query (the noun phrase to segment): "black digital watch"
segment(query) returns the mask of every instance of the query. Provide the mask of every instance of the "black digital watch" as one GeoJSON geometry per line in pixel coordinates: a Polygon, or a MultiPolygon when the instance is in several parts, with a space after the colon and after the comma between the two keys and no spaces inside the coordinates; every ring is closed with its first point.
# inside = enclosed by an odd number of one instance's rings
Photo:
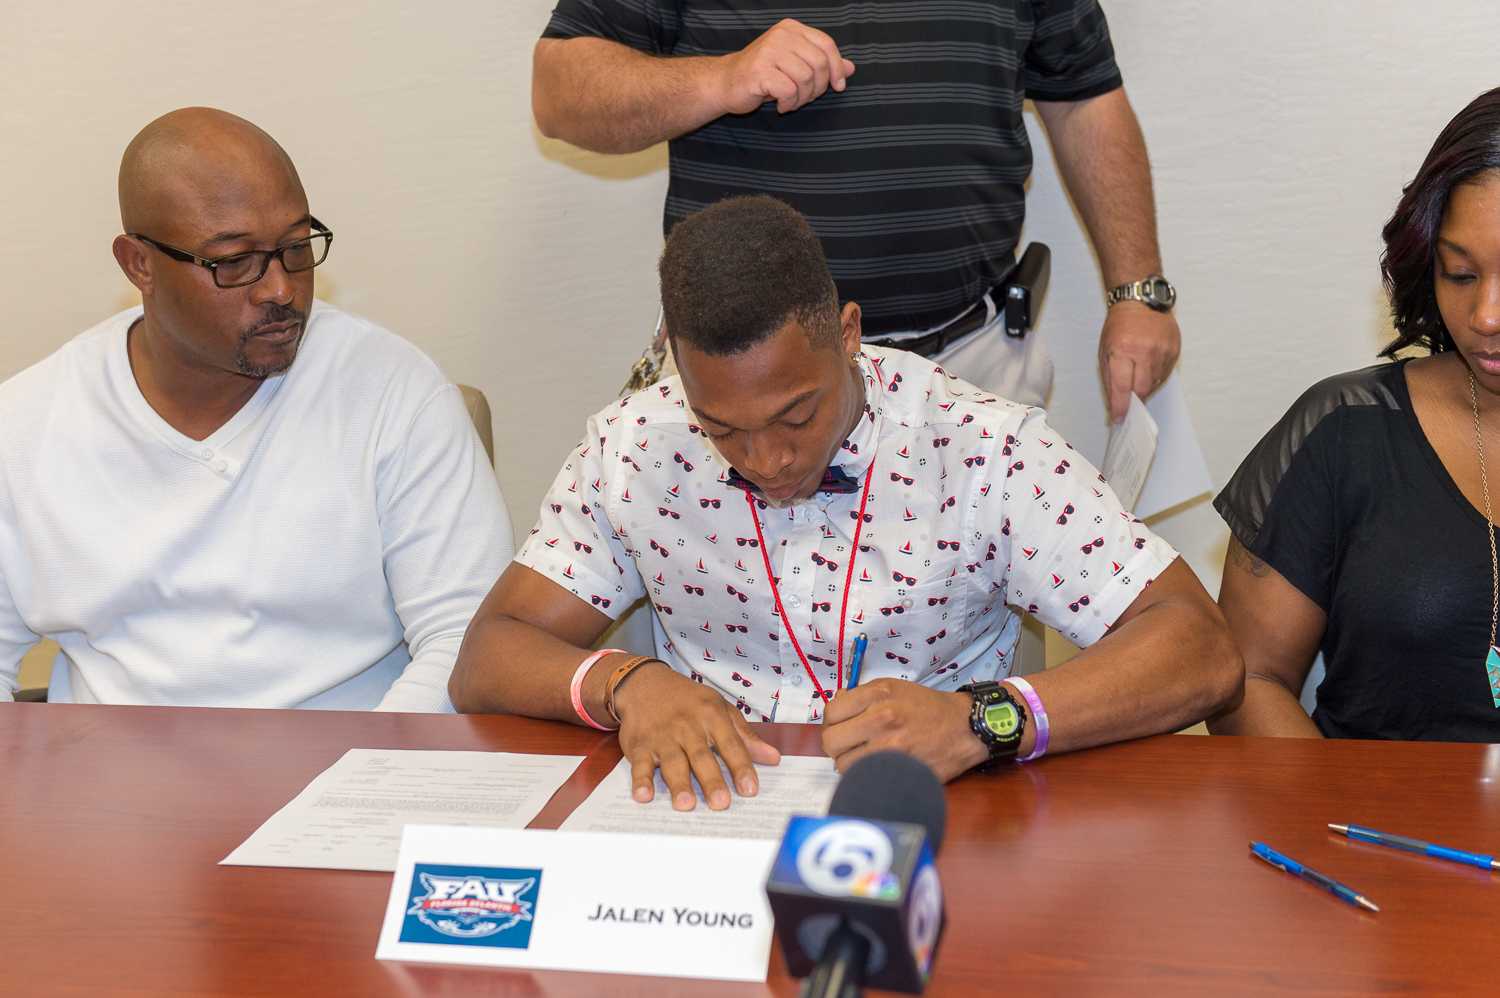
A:
{"type": "Polygon", "coordinates": [[[980,768],[989,768],[1001,761],[1013,760],[1018,755],[1028,718],[1027,712],[1004,685],[987,680],[961,687],[959,691],[969,693],[972,699],[970,718],[970,730],[988,748],[989,758],[980,768]]]}

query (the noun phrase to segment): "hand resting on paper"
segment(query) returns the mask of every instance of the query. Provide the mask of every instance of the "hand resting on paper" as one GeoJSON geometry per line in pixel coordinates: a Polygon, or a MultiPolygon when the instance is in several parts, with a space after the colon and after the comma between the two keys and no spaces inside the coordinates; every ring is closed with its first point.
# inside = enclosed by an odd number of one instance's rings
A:
{"type": "Polygon", "coordinates": [[[732,795],[724,780],[720,758],[730,771],[735,791],[743,796],[755,796],[759,788],[754,764],[773,765],[780,761],[780,752],[753,733],[737,708],[713,691],[679,674],[663,663],[653,662],[639,668],[616,690],[615,706],[621,721],[619,743],[632,768],[632,795],[638,802],[651,802],[655,793],[655,771],[659,768],[672,796],[673,808],[690,811],[697,803],[692,781],[695,777],[710,808],[720,811],[730,806],[732,795]]]}

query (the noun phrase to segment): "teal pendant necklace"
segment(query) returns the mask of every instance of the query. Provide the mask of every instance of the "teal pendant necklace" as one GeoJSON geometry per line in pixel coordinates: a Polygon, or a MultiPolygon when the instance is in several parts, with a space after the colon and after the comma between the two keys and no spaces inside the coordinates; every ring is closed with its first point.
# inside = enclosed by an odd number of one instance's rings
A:
{"type": "Polygon", "coordinates": [[[1500,560],[1497,556],[1494,519],[1489,495],[1477,396],[1477,385],[1475,375],[1469,370],[1469,385],[1475,422],[1476,444],[1480,465],[1482,493],[1485,507],[1486,531],[1490,551],[1492,572],[1492,616],[1488,651],[1485,664],[1489,687],[1495,708],[1500,709],[1500,649],[1496,643],[1497,625],[1500,621],[1500,560]]]}

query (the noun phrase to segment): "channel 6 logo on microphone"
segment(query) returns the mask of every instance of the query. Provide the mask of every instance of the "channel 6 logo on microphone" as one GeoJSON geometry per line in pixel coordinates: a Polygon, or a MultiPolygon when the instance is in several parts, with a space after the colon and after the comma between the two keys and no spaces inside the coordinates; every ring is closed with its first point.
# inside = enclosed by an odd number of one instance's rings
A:
{"type": "Polygon", "coordinates": [[[795,879],[812,891],[828,897],[851,897],[895,901],[901,897],[901,880],[893,870],[895,850],[892,840],[884,829],[868,821],[840,818],[793,818],[776,863],[775,877],[783,882],[795,879]]]}

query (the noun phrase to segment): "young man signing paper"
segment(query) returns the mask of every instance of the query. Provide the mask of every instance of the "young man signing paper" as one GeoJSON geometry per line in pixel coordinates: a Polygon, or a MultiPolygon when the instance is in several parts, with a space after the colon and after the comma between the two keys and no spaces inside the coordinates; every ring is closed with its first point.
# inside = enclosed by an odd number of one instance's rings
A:
{"type": "Polygon", "coordinates": [[[505,711],[618,729],[638,800],[650,801],[658,768],[678,809],[694,807],[693,777],[712,809],[730,806],[719,757],[742,796],[757,792],[754,764],[778,761],[747,721],[822,722],[822,745],[841,771],[871,751],[900,748],[949,779],[980,765],[1174,730],[1217,711],[1242,690],[1243,669],[1218,609],[1174,550],[1125,511],[1097,472],[1047,425],[1043,412],[988,395],[910,352],[861,345],[859,304],[839,303],[819,242],[801,215],[770,197],[723,200],[673,228],[660,264],[663,307],[681,375],[624,398],[593,417],[543,503],[539,523],[475,616],[449,687],[460,711],[505,711]],[[1022,611],[1036,616],[1088,650],[1030,683],[1009,674],[1022,611]],[[615,617],[644,594],[655,612],[656,658],[588,650],[615,617]],[[868,637],[859,687],[846,691],[854,641],[868,637]]]}

